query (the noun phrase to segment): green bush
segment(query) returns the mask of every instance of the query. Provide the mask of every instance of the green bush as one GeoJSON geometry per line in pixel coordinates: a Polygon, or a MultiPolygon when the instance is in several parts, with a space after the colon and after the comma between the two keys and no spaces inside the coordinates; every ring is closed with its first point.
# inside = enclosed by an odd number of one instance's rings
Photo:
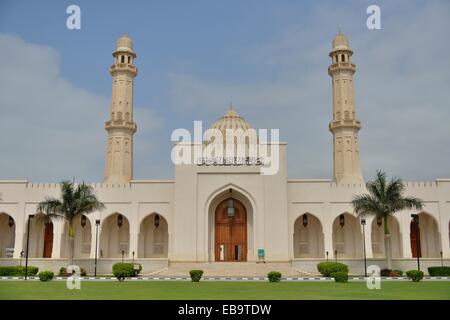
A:
{"type": "Polygon", "coordinates": [[[142,270],[142,265],[138,263],[134,263],[135,274],[138,275],[142,270]]]}
{"type": "Polygon", "coordinates": [[[397,269],[393,270],[385,268],[387,269],[381,269],[380,275],[384,277],[401,277],[403,275],[403,271],[397,269]]]}
{"type": "MultiPolygon", "coordinates": [[[[72,276],[72,274],[67,272],[67,268],[65,267],[61,267],[59,271],[59,276],[67,277],[72,276]]],[[[80,268],[80,276],[87,276],[87,273],[85,269],[84,268],[80,268]]]]}
{"type": "Polygon", "coordinates": [[[119,281],[123,281],[127,277],[133,277],[137,274],[133,263],[117,263],[112,266],[112,270],[113,274],[119,281]]]}
{"type": "Polygon", "coordinates": [[[190,273],[190,275],[192,282],[199,282],[203,275],[203,270],[191,270],[190,273]]]}
{"type": "Polygon", "coordinates": [[[51,281],[53,279],[54,275],[54,273],[50,271],[43,271],[38,274],[40,281],[44,282],[51,281]]]}
{"type": "MultiPolygon", "coordinates": [[[[0,276],[10,277],[13,276],[25,276],[25,267],[23,266],[0,266],[0,276]]],[[[38,272],[38,267],[30,266],[28,266],[28,276],[35,276],[38,272]]]]}
{"type": "Polygon", "coordinates": [[[276,271],[273,271],[269,272],[267,276],[270,282],[280,282],[282,275],[280,272],[276,271]]]}
{"type": "Polygon", "coordinates": [[[334,278],[335,282],[339,282],[344,283],[348,282],[348,273],[346,272],[335,272],[331,274],[331,277],[334,278]]]}
{"type": "Polygon", "coordinates": [[[423,279],[424,273],[422,271],[416,270],[410,270],[406,272],[407,277],[413,281],[414,282],[418,282],[423,279]]]}
{"type": "Polygon", "coordinates": [[[322,262],[317,265],[318,272],[319,271],[323,276],[328,277],[332,277],[332,273],[341,272],[348,273],[348,266],[342,263],[334,262],[322,262]]]}
{"type": "Polygon", "coordinates": [[[450,276],[450,267],[446,266],[434,266],[432,267],[428,267],[428,272],[430,276],[450,276]]]}

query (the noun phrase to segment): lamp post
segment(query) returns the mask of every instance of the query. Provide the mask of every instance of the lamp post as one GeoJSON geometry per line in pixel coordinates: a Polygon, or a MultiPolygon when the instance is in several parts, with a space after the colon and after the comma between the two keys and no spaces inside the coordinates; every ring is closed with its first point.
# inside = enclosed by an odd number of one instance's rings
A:
{"type": "Polygon", "coordinates": [[[334,250],[335,260],[336,264],[337,262],[337,250],[334,250]]]}
{"type": "Polygon", "coordinates": [[[364,272],[366,278],[367,276],[367,268],[366,251],[365,234],[365,230],[366,220],[363,216],[363,218],[361,218],[361,222],[363,233],[363,245],[364,263],[364,272]]]}
{"type": "Polygon", "coordinates": [[[328,259],[329,253],[330,252],[326,251],[326,260],[328,263],[328,259]]]}
{"type": "Polygon", "coordinates": [[[441,265],[441,267],[444,267],[443,260],[443,253],[444,252],[440,251],[441,265]]]}
{"type": "Polygon", "coordinates": [[[134,260],[135,252],[134,250],[132,253],[132,262],[134,265],[134,260]]]}
{"type": "Polygon", "coordinates": [[[420,247],[420,236],[419,219],[419,215],[417,214],[411,214],[411,217],[415,223],[417,227],[417,233],[416,248],[417,264],[417,268],[420,272],[420,254],[421,256],[420,247]]]}
{"type": "Polygon", "coordinates": [[[25,271],[25,275],[24,280],[27,280],[28,266],[29,249],[29,245],[30,229],[30,223],[32,218],[33,220],[34,216],[35,215],[29,215],[28,217],[27,234],[26,254],[25,271]]]}
{"type": "Polygon", "coordinates": [[[96,236],[95,253],[94,271],[94,277],[98,276],[97,275],[97,260],[98,242],[98,229],[100,224],[100,220],[98,218],[95,222],[96,228],[96,236]]]}
{"type": "Polygon", "coordinates": [[[124,261],[124,250],[121,251],[122,257],[122,264],[124,261]]]}

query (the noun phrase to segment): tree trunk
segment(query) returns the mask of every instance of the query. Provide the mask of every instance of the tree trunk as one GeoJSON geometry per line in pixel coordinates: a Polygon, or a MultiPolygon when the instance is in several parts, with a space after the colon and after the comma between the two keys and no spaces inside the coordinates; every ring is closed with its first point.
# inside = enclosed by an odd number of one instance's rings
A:
{"type": "Polygon", "coordinates": [[[387,268],[390,269],[392,269],[392,265],[391,242],[391,236],[389,232],[388,221],[388,216],[385,216],[384,219],[384,230],[385,256],[387,264],[387,268]]]}
{"type": "Polygon", "coordinates": [[[72,221],[70,221],[69,224],[69,253],[68,266],[73,265],[74,249],[74,229],[72,221]]]}

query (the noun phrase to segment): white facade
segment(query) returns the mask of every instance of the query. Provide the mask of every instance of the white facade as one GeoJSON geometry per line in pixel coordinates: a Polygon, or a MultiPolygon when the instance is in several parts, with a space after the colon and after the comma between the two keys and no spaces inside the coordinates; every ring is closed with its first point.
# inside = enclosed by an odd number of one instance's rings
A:
{"type": "MultiPolygon", "coordinates": [[[[286,168],[287,143],[278,143],[279,169],[275,175],[262,175],[260,165],[211,166],[192,164],[175,165],[175,180],[132,180],[132,137],[136,129],[132,116],[132,86],[137,70],[132,63],[135,56],[130,39],[126,36],[119,39],[117,49],[114,53],[115,63],[126,71],[112,71],[113,81],[125,76],[123,88],[114,81],[110,120],[106,123],[108,142],[104,183],[93,184],[98,197],[107,206],[105,210],[88,215],[86,224],[82,227],[80,218],[75,223],[75,262],[92,272],[97,242],[100,272],[109,272],[112,264],[122,259],[139,261],[147,272],[167,266],[168,262],[259,261],[258,250],[264,249],[264,260],[268,262],[289,262],[300,270],[315,271],[317,261],[338,259],[349,264],[351,272],[361,272],[364,242],[369,263],[384,266],[383,227],[378,225],[376,219],[367,218],[364,241],[359,218],[354,215],[350,202],[354,195],[366,192],[360,168],[357,133],[362,124],[356,119],[352,78],[356,67],[349,61],[351,54],[347,39],[341,34],[334,39],[330,72],[333,82],[333,119],[329,127],[333,134],[334,156],[334,179],[324,180],[288,179],[286,168]],[[220,224],[218,211],[228,199],[233,199],[237,213],[243,219],[240,223],[220,224]],[[341,62],[341,51],[347,55],[341,62]],[[96,222],[98,218],[101,222],[97,231],[96,222]],[[121,53],[129,60],[121,61],[121,53]],[[124,112],[118,119],[117,112],[124,112]],[[346,81],[345,87],[339,80],[346,81]]],[[[31,221],[29,247],[30,264],[57,270],[66,263],[68,240],[67,223],[60,220],[52,222],[50,226],[39,219],[35,206],[47,196],[59,197],[59,184],[0,180],[0,264],[17,264],[26,248],[28,215],[37,214],[31,221]]],[[[447,264],[450,258],[450,179],[440,179],[430,182],[406,182],[406,195],[424,199],[425,206],[420,215],[420,242],[423,265],[440,265],[440,252],[447,264]]],[[[415,267],[411,237],[411,212],[400,212],[390,222],[393,268],[407,269],[415,267]]],[[[226,128],[238,129],[251,127],[232,108],[212,126],[220,130],[226,128]]]]}

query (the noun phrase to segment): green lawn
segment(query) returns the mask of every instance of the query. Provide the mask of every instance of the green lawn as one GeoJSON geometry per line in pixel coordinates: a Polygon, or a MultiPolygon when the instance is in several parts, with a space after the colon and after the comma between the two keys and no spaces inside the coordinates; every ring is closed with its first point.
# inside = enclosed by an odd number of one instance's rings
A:
{"type": "Polygon", "coordinates": [[[189,300],[198,299],[323,299],[450,299],[450,282],[383,282],[380,290],[368,290],[364,282],[339,283],[329,282],[282,282],[278,283],[260,282],[202,282],[198,283],[184,282],[137,282],[127,281],[122,283],[116,282],[81,282],[81,290],[68,290],[64,281],[54,281],[46,283],[40,282],[5,282],[0,282],[0,300],[11,299],[111,299],[185,299],[189,300]]]}

